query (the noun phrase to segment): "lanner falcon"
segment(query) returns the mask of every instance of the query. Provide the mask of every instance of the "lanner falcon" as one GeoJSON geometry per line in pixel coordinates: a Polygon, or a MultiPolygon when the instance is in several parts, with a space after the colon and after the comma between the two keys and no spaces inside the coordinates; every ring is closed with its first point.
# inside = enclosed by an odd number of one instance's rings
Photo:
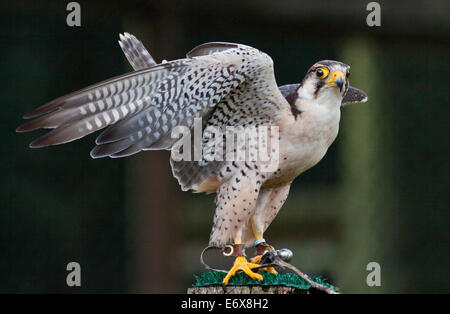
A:
{"type": "MultiPolygon", "coordinates": [[[[203,44],[191,50],[185,58],[157,64],[139,40],[130,34],[120,35],[120,45],[135,71],[110,79],[56,99],[24,115],[25,119],[35,118],[16,129],[19,133],[43,128],[52,130],[32,142],[29,147],[36,148],[70,142],[109,126],[96,139],[96,145],[91,152],[92,157],[124,157],[146,150],[170,150],[179,139],[171,134],[178,125],[192,131],[196,118],[202,118],[202,131],[211,126],[220,128],[278,126],[278,167],[265,172],[259,160],[205,160],[176,160],[171,156],[172,170],[182,189],[200,192],[217,193],[214,222],[209,242],[214,246],[231,249],[226,252],[236,257],[234,264],[224,279],[225,285],[237,271],[243,271],[252,278],[262,280],[262,276],[251,269],[258,266],[263,252],[270,246],[264,241],[263,234],[285,202],[293,179],[319,162],[338,134],[341,107],[349,103],[364,102],[368,99],[365,93],[349,85],[350,66],[337,61],[326,60],[315,63],[307,72],[301,83],[278,87],[274,75],[273,62],[270,56],[254,48],[240,44],[217,42],[203,44]],[[249,245],[256,246],[258,255],[248,261],[244,252],[249,245]]],[[[219,139],[205,133],[201,140],[202,147],[207,147],[219,139]]],[[[272,267],[265,271],[276,272],[272,267]]]]}

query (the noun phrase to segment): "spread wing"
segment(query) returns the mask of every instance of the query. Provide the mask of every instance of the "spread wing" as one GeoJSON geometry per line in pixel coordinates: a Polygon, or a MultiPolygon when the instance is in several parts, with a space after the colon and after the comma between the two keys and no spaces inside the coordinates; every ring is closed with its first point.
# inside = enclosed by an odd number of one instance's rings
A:
{"type": "Polygon", "coordinates": [[[168,135],[175,126],[183,125],[192,128],[194,117],[210,117],[213,112],[217,112],[215,117],[230,116],[239,111],[244,120],[254,116],[268,116],[275,121],[281,105],[288,106],[278,89],[274,80],[272,61],[269,56],[251,47],[228,43],[209,43],[197,47],[187,54],[187,58],[156,65],[102,82],[57,99],[27,114],[24,118],[35,118],[17,129],[20,133],[41,128],[53,129],[31,143],[30,147],[42,147],[70,142],[109,126],[96,140],[97,145],[91,152],[91,157],[123,157],[148,149],[169,149],[175,140],[168,135]],[[259,96],[259,102],[248,106],[245,97],[259,96]],[[220,104],[221,111],[214,110],[220,104]],[[232,109],[230,102],[237,104],[232,109]],[[236,96],[240,101],[233,101],[236,96]],[[257,93],[266,90],[261,94],[257,93]]]}

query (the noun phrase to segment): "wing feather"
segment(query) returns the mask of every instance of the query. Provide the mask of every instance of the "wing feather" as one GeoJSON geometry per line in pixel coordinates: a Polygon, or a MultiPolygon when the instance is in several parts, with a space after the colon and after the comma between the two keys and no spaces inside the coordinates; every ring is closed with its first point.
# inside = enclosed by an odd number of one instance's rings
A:
{"type": "Polygon", "coordinates": [[[173,73],[182,73],[189,65],[189,60],[183,59],[115,78],[60,98],[35,110],[26,116],[30,117],[41,116],[36,119],[17,128],[17,132],[25,132],[40,128],[54,128],[54,130],[46,134],[32,143],[31,147],[40,147],[70,142],[139,112],[151,104],[152,99],[147,96],[153,93],[160,87],[160,82],[173,73]]]}
{"type": "MultiPolygon", "coordinates": [[[[54,129],[32,142],[31,147],[41,147],[69,142],[109,126],[96,139],[97,146],[91,151],[91,156],[95,158],[110,156],[114,158],[128,156],[143,150],[160,149],[170,149],[175,140],[170,137],[171,131],[176,126],[192,127],[196,117],[206,118],[202,127],[212,126],[263,125],[276,124],[278,115],[283,107],[290,108],[276,85],[273,70],[273,63],[270,57],[256,49],[243,45],[227,43],[209,43],[196,47],[187,54],[187,58],[156,65],[152,65],[154,61],[141,43],[132,35],[126,34],[121,36],[121,47],[133,67],[141,70],[104,81],[81,90],[59,98],[30,112],[24,118],[36,118],[18,128],[17,131],[24,132],[42,128],[54,129]]],[[[184,190],[193,188],[212,175],[217,175],[227,162],[204,161],[198,162],[183,161],[179,162],[171,161],[173,173],[184,190]]],[[[207,137],[202,140],[206,146],[212,145],[213,140],[207,137]]]]}
{"type": "Polygon", "coordinates": [[[342,106],[344,106],[353,103],[361,103],[365,102],[369,99],[368,98],[367,94],[363,91],[354,87],[350,86],[343,98],[342,101],[342,106]]]}
{"type": "Polygon", "coordinates": [[[135,88],[138,84],[149,85],[154,83],[168,75],[170,71],[176,70],[176,68],[185,66],[186,58],[168,63],[158,65],[151,68],[142,70],[137,72],[133,72],[110,79],[93,85],[61,97],[50,102],[32,111],[24,116],[25,119],[34,118],[41,115],[46,114],[59,108],[67,108],[78,107],[84,104],[88,104],[92,102],[123,93],[135,88]]]}
{"type": "Polygon", "coordinates": [[[232,43],[220,42],[212,42],[208,43],[202,44],[194,48],[189,52],[185,55],[189,58],[197,57],[202,56],[223,52],[230,49],[235,49],[239,47],[240,45],[232,43]]]}
{"type": "MultiPolygon", "coordinates": [[[[277,125],[279,114],[284,110],[289,110],[289,105],[278,88],[274,76],[272,60],[262,52],[254,50],[244,50],[242,54],[248,62],[245,70],[246,80],[220,101],[214,108],[204,127],[202,142],[203,152],[214,151],[217,141],[222,141],[226,147],[226,139],[216,139],[213,133],[204,132],[211,126],[221,128],[222,134],[226,134],[228,126],[237,127],[252,127],[277,125]]],[[[219,161],[211,160],[204,155],[202,161],[175,161],[171,159],[172,172],[183,190],[197,190],[206,179],[221,180],[232,177],[235,173],[244,171],[245,163],[238,163],[233,166],[230,160],[219,161]]],[[[220,53],[213,52],[210,56],[220,55],[220,53]]],[[[211,51],[215,51],[214,47],[210,47],[211,51]]]]}

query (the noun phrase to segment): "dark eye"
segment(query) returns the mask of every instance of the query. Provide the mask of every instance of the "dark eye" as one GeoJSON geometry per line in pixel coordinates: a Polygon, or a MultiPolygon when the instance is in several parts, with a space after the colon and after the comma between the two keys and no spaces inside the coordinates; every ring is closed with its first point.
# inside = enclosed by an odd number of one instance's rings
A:
{"type": "Polygon", "coordinates": [[[328,75],[329,71],[327,68],[323,67],[318,67],[320,68],[317,68],[315,72],[317,77],[323,79],[321,78],[325,78],[328,75]]]}
{"type": "Polygon", "coordinates": [[[347,80],[350,76],[350,74],[349,70],[346,74],[346,75],[347,80]]]}

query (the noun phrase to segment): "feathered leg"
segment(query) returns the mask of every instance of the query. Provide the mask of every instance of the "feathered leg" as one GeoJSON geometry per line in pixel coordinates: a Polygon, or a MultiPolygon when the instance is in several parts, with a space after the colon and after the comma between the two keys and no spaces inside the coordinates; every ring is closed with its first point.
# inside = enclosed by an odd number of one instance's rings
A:
{"type": "MultiPolygon", "coordinates": [[[[250,270],[258,265],[247,261],[244,255],[244,247],[249,242],[243,242],[242,236],[243,232],[249,228],[250,222],[250,217],[254,214],[259,192],[261,179],[260,174],[257,170],[247,167],[239,171],[231,178],[222,184],[218,190],[216,200],[217,206],[210,238],[210,245],[221,247],[229,247],[231,251],[224,254],[230,256],[237,256],[234,264],[222,282],[228,284],[230,277],[234,275],[239,271],[243,271],[253,279],[262,280],[262,276],[250,270]],[[234,244],[227,244],[231,242],[234,244]]],[[[237,162],[230,165],[235,165],[237,169],[241,165],[237,162]]]]}
{"type": "MultiPolygon", "coordinates": [[[[269,245],[268,245],[263,237],[263,234],[273,220],[284,203],[288,195],[290,187],[290,183],[276,188],[261,189],[254,215],[250,218],[252,233],[255,240],[254,245],[257,251],[257,255],[251,259],[251,263],[259,264],[263,255],[266,250],[272,250],[273,248],[269,245]]],[[[269,267],[263,268],[260,270],[272,273],[277,273],[273,267],[269,267]]]]}

